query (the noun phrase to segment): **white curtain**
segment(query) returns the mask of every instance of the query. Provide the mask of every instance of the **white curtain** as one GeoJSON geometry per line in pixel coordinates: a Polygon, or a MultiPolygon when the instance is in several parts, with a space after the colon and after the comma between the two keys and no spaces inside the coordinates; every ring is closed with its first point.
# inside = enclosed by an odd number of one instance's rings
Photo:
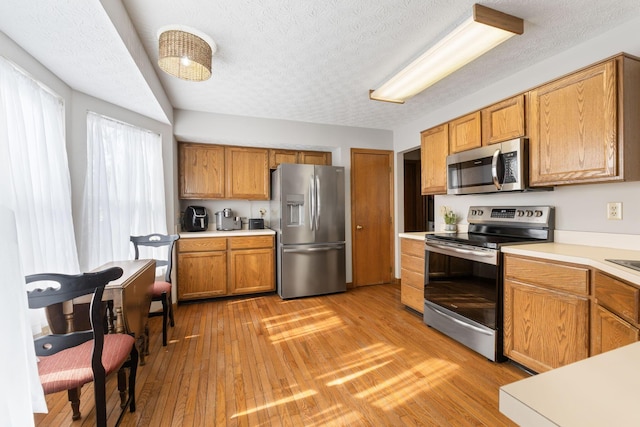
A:
{"type": "MultiPolygon", "coordinates": [[[[22,270],[25,275],[43,272],[56,272],[74,274],[79,272],[71,209],[71,191],[68,164],[66,155],[64,121],[64,108],[62,100],[4,59],[0,57],[0,202],[15,213],[16,233],[22,270]]],[[[20,323],[24,309],[20,304],[14,304],[16,322],[20,323]]],[[[31,329],[36,333],[47,323],[41,315],[31,329]]],[[[2,389],[5,399],[20,398],[11,394],[11,388],[2,389]]],[[[24,291],[25,285],[23,280],[18,283],[5,282],[5,286],[20,286],[24,291]]],[[[25,344],[33,350],[33,345],[30,336],[25,338],[25,344]]],[[[16,327],[2,323],[3,327],[16,327]]],[[[41,411],[42,407],[33,407],[41,411]]]]}
{"type": "Polygon", "coordinates": [[[94,269],[107,262],[132,258],[132,246],[129,240],[130,235],[144,235],[154,233],[167,234],[161,136],[152,132],[90,112],[87,115],[87,140],[88,160],[81,222],[82,228],[80,235],[80,264],[84,270],[94,269]]]}

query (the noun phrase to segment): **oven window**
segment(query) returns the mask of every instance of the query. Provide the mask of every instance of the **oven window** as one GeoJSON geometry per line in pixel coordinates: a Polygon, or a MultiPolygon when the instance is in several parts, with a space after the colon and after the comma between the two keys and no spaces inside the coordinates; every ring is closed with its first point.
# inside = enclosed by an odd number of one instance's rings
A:
{"type": "Polygon", "coordinates": [[[425,262],[426,267],[425,282],[425,299],[440,306],[486,326],[492,329],[496,329],[496,304],[498,297],[498,266],[492,265],[427,251],[425,262]]]}

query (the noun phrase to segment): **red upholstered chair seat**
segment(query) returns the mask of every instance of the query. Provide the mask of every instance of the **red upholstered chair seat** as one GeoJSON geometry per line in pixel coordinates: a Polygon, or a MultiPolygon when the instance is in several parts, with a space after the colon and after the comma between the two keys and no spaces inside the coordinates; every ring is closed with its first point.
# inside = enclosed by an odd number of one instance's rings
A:
{"type": "MultiPolygon", "coordinates": [[[[63,350],[51,356],[40,356],[38,364],[39,375],[45,394],[72,389],[93,381],[93,373],[91,365],[93,339],[78,346],[63,350]]],[[[102,357],[102,362],[107,375],[119,369],[123,359],[127,358],[135,341],[132,336],[125,334],[109,334],[104,336],[104,347],[102,357]]]]}
{"type": "Polygon", "coordinates": [[[171,293],[172,285],[169,283],[165,281],[157,281],[153,283],[152,297],[157,298],[161,297],[163,292],[164,292],[168,295],[172,294],[171,293]]]}

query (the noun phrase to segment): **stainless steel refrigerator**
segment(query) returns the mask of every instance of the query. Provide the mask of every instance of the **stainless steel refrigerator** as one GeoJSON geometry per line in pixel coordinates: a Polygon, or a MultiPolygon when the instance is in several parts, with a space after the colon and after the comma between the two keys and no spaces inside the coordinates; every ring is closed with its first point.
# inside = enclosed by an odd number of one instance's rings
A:
{"type": "Polygon", "coordinates": [[[277,253],[277,293],[284,299],[341,292],[346,291],[345,228],[345,173],[343,167],[290,164],[281,164],[272,174],[272,197],[270,205],[270,214],[271,228],[276,231],[277,253]]]}

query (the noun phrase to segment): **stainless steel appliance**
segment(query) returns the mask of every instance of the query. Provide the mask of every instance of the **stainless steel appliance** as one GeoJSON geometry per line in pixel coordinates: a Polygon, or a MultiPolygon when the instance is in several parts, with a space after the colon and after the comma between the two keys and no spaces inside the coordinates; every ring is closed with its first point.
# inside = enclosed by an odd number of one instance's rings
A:
{"type": "Polygon", "coordinates": [[[474,206],[469,208],[468,217],[469,227],[467,233],[438,233],[425,235],[425,261],[424,322],[493,361],[503,361],[503,295],[501,246],[516,244],[553,241],[554,219],[554,208],[549,206],[495,207],[474,206]]]}
{"type": "Polygon", "coordinates": [[[183,222],[182,227],[184,231],[192,232],[197,231],[206,231],[208,227],[208,214],[206,208],[201,206],[187,206],[183,215],[183,222]]]}
{"type": "Polygon", "coordinates": [[[281,164],[272,174],[272,193],[270,221],[272,229],[276,230],[277,244],[277,292],[283,299],[340,292],[346,291],[345,226],[345,180],[343,167],[305,165],[297,164],[281,164]]]}
{"type": "MultiPolygon", "coordinates": [[[[447,156],[447,194],[472,194],[531,190],[528,186],[528,142],[524,137],[454,154],[447,156]]],[[[542,187],[535,190],[551,190],[553,187],[542,187]]]]}
{"type": "Polygon", "coordinates": [[[215,212],[214,216],[216,221],[216,230],[225,231],[238,230],[242,228],[242,222],[240,217],[233,216],[233,211],[229,208],[225,208],[221,211],[215,212]]]}

